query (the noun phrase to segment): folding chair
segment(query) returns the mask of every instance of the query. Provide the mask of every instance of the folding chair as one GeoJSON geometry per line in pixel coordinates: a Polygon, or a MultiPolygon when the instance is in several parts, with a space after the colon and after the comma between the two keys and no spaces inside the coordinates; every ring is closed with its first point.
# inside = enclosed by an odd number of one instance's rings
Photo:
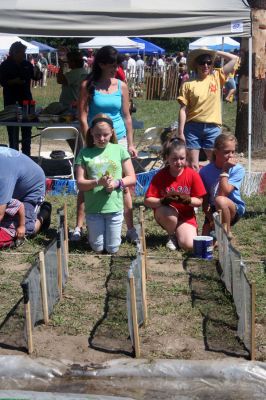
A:
{"type": "Polygon", "coordinates": [[[78,143],[79,136],[79,132],[76,127],[68,126],[64,126],[60,127],[56,126],[57,127],[50,127],[44,128],[41,132],[40,137],[38,157],[38,164],[47,172],[46,176],[50,178],[69,178],[74,179],[74,168],[73,166],[76,155],[78,143]],[[44,146],[44,140],[61,141],[68,141],[70,140],[74,141],[74,151],[61,151],[62,154],[58,153],[60,156],[59,158],[55,158],[54,156],[56,148],[53,148],[53,151],[41,151],[44,146]],[[60,170],[60,165],[61,167],[61,173],[60,170]],[[50,165],[50,170],[49,167],[49,163],[50,165]]]}
{"type": "Polygon", "coordinates": [[[160,155],[162,148],[160,141],[160,136],[164,129],[160,127],[151,127],[146,129],[140,139],[137,145],[138,154],[137,158],[132,160],[135,168],[135,172],[146,172],[151,170],[155,168],[159,168],[162,166],[163,162],[160,155]],[[139,150],[140,145],[141,145],[141,149],[139,150]]]}

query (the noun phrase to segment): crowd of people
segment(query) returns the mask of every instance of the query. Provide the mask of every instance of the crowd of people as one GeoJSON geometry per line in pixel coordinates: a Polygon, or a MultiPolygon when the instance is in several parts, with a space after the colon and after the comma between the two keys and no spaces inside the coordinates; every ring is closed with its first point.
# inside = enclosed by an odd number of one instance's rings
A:
{"type": "MultiPolygon", "coordinates": [[[[193,240],[199,232],[195,210],[202,206],[206,217],[202,230],[205,235],[213,230],[212,214],[216,210],[221,210],[222,220],[227,226],[228,238],[232,238],[231,227],[244,214],[245,206],[240,194],[240,186],[244,176],[244,170],[236,161],[236,139],[233,135],[221,133],[221,89],[226,80],[236,69],[238,58],[235,54],[200,49],[190,52],[187,58],[181,53],[171,60],[172,64],[189,71],[193,71],[193,77],[182,81],[178,101],[180,105],[178,130],[176,135],[169,137],[163,145],[162,156],[165,165],[153,178],[145,196],[145,205],[153,209],[155,221],[168,233],[167,247],[171,250],[179,249],[192,250],[193,240]],[[209,163],[199,170],[199,149],[206,151],[209,163]],[[226,62],[221,69],[214,68],[216,57],[222,57],[226,62]]],[[[77,198],[77,222],[71,240],[80,240],[86,220],[89,244],[95,252],[115,253],[119,250],[123,219],[127,225],[126,239],[135,243],[138,238],[133,222],[132,193],[136,179],[131,159],[137,157],[137,151],[134,145],[129,93],[127,82],[134,73],[140,82],[144,82],[144,62],[139,55],[136,62],[128,53],[122,60],[116,48],[105,46],[85,60],[79,51],[67,52],[68,71],[64,69],[65,60],[60,62],[57,81],[62,87],[59,101],[68,107],[76,104],[83,146],[75,160],[77,185],[79,190],[77,198]]],[[[41,168],[30,159],[30,130],[22,127],[22,153],[18,152],[18,128],[8,130],[10,148],[0,146],[0,247],[8,247],[27,236],[31,236],[49,227],[51,215],[51,204],[45,201],[45,177],[41,168]]],[[[0,65],[0,81],[3,91],[5,105],[20,103],[26,98],[31,99],[30,82],[33,78],[33,66],[25,57],[25,46],[18,42],[10,47],[10,57],[0,65]]],[[[165,62],[161,55],[156,60],[158,70],[162,69],[165,62]]]]}

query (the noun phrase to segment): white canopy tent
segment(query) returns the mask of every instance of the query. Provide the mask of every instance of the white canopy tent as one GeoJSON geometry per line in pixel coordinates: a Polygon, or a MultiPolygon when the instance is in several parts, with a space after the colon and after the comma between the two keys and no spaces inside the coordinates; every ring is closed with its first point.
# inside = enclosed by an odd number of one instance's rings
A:
{"type": "Polygon", "coordinates": [[[13,43],[18,41],[25,45],[27,47],[26,52],[26,54],[34,54],[39,53],[39,47],[36,46],[24,40],[17,36],[13,35],[0,34],[0,55],[5,55],[9,53],[9,49],[12,44],[13,43]]]}
{"type": "Polygon", "coordinates": [[[79,49],[86,49],[90,48],[97,49],[107,45],[110,45],[117,49],[123,48],[128,49],[141,49],[145,47],[144,44],[139,43],[135,42],[127,37],[123,36],[98,36],[86,42],[80,43],[78,44],[79,49]]]}
{"type": "Polygon", "coordinates": [[[240,47],[240,43],[233,39],[227,36],[207,36],[196,40],[196,41],[190,43],[189,46],[189,50],[192,50],[204,47],[207,47],[214,50],[218,50],[231,51],[235,49],[239,49],[240,47]]]}
{"type": "Polygon", "coordinates": [[[97,2],[93,0],[47,0],[43,2],[37,2],[33,0],[1,0],[0,7],[1,14],[0,27],[0,32],[17,34],[26,36],[83,37],[95,37],[95,35],[110,36],[114,35],[143,37],[147,36],[168,37],[196,37],[220,35],[234,37],[249,37],[249,111],[248,126],[249,170],[251,170],[251,145],[252,65],[251,14],[251,10],[245,0],[225,0],[218,2],[211,0],[189,0],[181,2],[174,0],[134,0],[119,2],[112,0],[102,0],[97,2]]]}
{"type": "Polygon", "coordinates": [[[183,2],[174,0],[134,0],[118,2],[114,0],[103,0],[99,1],[91,0],[47,0],[39,3],[34,0],[1,0],[0,5],[1,14],[0,31],[8,33],[13,33],[26,36],[84,37],[107,36],[117,35],[122,36],[138,36],[197,37],[214,35],[237,36],[250,36],[251,25],[250,10],[243,0],[224,0],[217,2],[210,0],[188,0],[183,2]]]}

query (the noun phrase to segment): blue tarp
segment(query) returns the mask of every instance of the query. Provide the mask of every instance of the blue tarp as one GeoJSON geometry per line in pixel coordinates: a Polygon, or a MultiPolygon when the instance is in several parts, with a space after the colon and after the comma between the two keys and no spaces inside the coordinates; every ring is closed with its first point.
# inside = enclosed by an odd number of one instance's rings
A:
{"type": "Polygon", "coordinates": [[[135,37],[131,39],[136,42],[141,43],[145,45],[145,48],[143,49],[118,49],[119,53],[142,54],[148,55],[159,54],[164,54],[165,52],[166,51],[162,48],[148,41],[141,38],[139,38],[135,37]]]}
{"type": "Polygon", "coordinates": [[[42,52],[53,52],[57,51],[57,49],[50,46],[46,44],[38,42],[33,40],[34,41],[29,42],[32,44],[39,47],[39,51],[42,52]]]}

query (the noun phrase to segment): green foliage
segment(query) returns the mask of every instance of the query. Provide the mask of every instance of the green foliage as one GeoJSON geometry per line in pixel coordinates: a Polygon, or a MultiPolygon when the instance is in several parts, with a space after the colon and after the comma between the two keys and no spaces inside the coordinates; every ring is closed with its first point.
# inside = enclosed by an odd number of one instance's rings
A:
{"type": "Polygon", "coordinates": [[[165,49],[166,53],[170,54],[174,53],[175,54],[179,51],[187,51],[188,49],[189,43],[194,40],[196,39],[194,38],[156,38],[153,37],[149,38],[144,38],[159,46],[165,49]]]}

